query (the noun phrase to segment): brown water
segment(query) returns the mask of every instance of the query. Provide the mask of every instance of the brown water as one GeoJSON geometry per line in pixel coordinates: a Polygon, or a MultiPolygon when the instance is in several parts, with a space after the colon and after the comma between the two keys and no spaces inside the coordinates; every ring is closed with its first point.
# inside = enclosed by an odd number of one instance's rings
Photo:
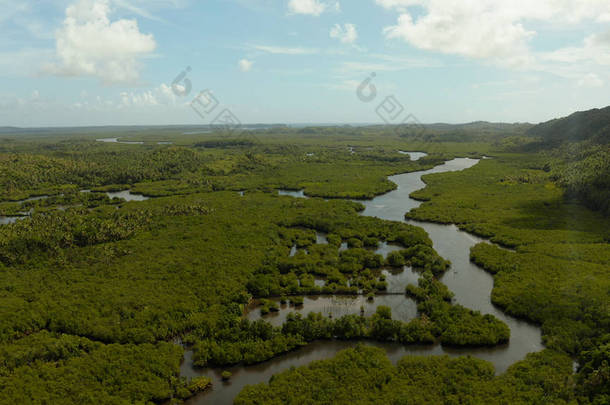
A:
{"type": "MultiPolygon", "coordinates": [[[[455,293],[455,301],[469,308],[494,315],[506,323],[511,329],[510,343],[492,348],[476,348],[458,349],[446,348],[439,345],[423,346],[404,346],[397,344],[366,342],[367,344],[385,349],[390,359],[395,362],[405,355],[439,355],[446,354],[452,356],[470,355],[493,362],[497,373],[502,373],[512,364],[524,358],[527,353],[543,350],[540,327],[507,316],[490,302],[490,296],[493,285],[493,277],[469,261],[469,253],[472,246],[484,240],[462,231],[453,225],[442,225],[408,221],[427,230],[439,254],[452,262],[452,267],[441,280],[455,293]]],[[[187,377],[205,375],[213,379],[213,389],[188,401],[190,405],[215,404],[231,404],[239,392],[247,385],[268,382],[271,376],[293,367],[307,365],[312,361],[333,357],[338,351],[357,345],[356,341],[318,341],[296,351],[255,366],[226,368],[234,374],[230,382],[223,382],[220,377],[221,369],[197,369],[192,367],[191,352],[187,351],[181,369],[181,375],[187,377]]],[[[404,214],[422,204],[408,197],[413,192],[426,186],[421,179],[422,175],[468,169],[477,164],[478,160],[465,158],[453,160],[429,170],[393,176],[389,179],[399,186],[396,190],[368,201],[361,201],[366,207],[363,215],[404,222],[404,214]]],[[[409,320],[416,315],[414,302],[403,295],[376,296],[374,303],[364,302],[362,297],[307,297],[300,311],[304,313],[314,311],[338,314],[342,312],[354,313],[354,308],[360,313],[360,305],[364,306],[366,314],[372,312],[377,305],[388,305],[384,300],[393,308],[393,318],[409,320]]],[[[385,270],[390,292],[403,291],[407,283],[417,283],[417,275],[407,268],[391,273],[385,270]]],[[[278,325],[291,309],[286,307],[268,320],[278,325]]],[[[248,315],[254,319],[261,312],[254,310],[248,315]]],[[[385,245],[379,249],[393,249],[385,245]]]]}

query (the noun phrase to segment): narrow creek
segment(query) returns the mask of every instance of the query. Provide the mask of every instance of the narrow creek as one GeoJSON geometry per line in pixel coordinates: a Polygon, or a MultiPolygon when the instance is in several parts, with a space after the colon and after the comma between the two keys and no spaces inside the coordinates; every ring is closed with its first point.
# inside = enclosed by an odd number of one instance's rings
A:
{"type": "MultiPolygon", "coordinates": [[[[105,193],[110,199],[117,198],[125,200],[125,202],[129,202],[133,201],[137,202],[149,200],[151,198],[140,194],[132,193],[132,191],[128,189],[128,190],[105,192],[105,193]]],[[[32,213],[34,209],[30,209],[30,211],[24,212],[19,216],[0,216],[0,225],[6,225],[14,223],[18,220],[28,218],[32,213]]],[[[15,201],[14,202],[18,204],[23,204],[27,202],[44,200],[52,197],[48,195],[43,195],[41,196],[31,197],[26,199],[15,201]]],[[[57,209],[63,211],[68,207],[57,204],[57,209]]],[[[91,190],[81,190],[80,193],[91,193],[91,190]]],[[[59,194],[58,196],[63,196],[63,194],[59,194]]]]}
{"type": "MultiPolygon", "coordinates": [[[[144,141],[121,141],[122,138],[118,138],[117,137],[113,138],[102,138],[96,139],[96,142],[109,143],[115,143],[133,145],[144,145],[144,141]]],[[[155,143],[158,145],[172,145],[173,143],[174,142],[166,141],[159,141],[155,143]]]]}
{"type": "MultiPolygon", "coordinates": [[[[406,221],[426,230],[439,254],[453,263],[451,268],[441,279],[455,295],[455,302],[486,314],[492,314],[506,323],[511,328],[511,338],[509,344],[488,348],[475,348],[459,349],[447,348],[440,345],[418,346],[403,346],[399,344],[367,342],[367,344],[385,349],[390,359],[394,362],[406,355],[439,355],[446,354],[452,356],[470,355],[493,362],[497,373],[502,373],[512,364],[524,358],[528,353],[542,350],[541,331],[538,326],[516,319],[505,314],[491,303],[490,297],[493,286],[493,277],[471,262],[469,256],[471,247],[485,240],[459,230],[455,225],[444,225],[422,222],[406,221]]],[[[247,367],[240,366],[227,368],[233,375],[230,381],[222,381],[220,374],[224,369],[204,369],[192,367],[192,352],[186,350],[184,362],[181,366],[181,375],[188,378],[204,375],[212,378],[212,389],[185,402],[192,405],[211,404],[231,404],[240,391],[247,385],[268,382],[271,376],[291,368],[306,365],[313,361],[332,357],[339,351],[357,345],[358,341],[321,341],[310,344],[304,348],[261,364],[247,367]]],[[[362,215],[397,221],[405,221],[404,214],[414,208],[418,207],[421,203],[408,197],[412,192],[426,187],[421,177],[428,174],[465,170],[477,164],[478,159],[458,158],[426,171],[407,173],[389,177],[399,187],[395,190],[367,201],[360,201],[365,207],[362,215]]],[[[410,320],[418,314],[415,303],[404,295],[378,295],[372,303],[361,297],[306,297],[302,308],[297,311],[302,313],[315,312],[331,313],[336,316],[352,313],[360,313],[362,305],[366,315],[370,315],[378,305],[389,305],[393,310],[393,319],[410,320]]],[[[417,274],[406,267],[401,271],[384,270],[390,291],[403,291],[407,284],[417,282],[417,274]]],[[[296,309],[283,306],[278,313],[264,318],[274,324],[281,324],[289,312],[296,309]]],[[[302,198],[306,196],[301,191],[281,192],[281,194],[302,198]]],[[[384,244],[376,251],[384,255],[395,248],[384,244]]],[[[251,319],[260,318],[260,311],[254,310],[247,315],[251,319]]],[[[317,243],[324,243],[324,239],[320,236],[317,243]]]]}

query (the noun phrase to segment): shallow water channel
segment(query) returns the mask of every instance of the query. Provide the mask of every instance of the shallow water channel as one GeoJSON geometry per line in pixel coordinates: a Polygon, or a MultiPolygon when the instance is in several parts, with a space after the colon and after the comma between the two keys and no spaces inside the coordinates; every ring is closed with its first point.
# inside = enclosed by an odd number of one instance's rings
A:
{"type": "MultiPolygon", "coordinates": [[[[120,138],[114,137],[116,138],[104,138],[96,139],[97,142],[108,143],[116,143],[132,145],[144,145],[144,142],[140,141],[121,141],[120,138]]],[[[160,141],[155,143],[158,145],[172,145],[173,143],[174,142],[166,141],[160,141]]]]}
{"type": "Polygon", "coordinates": [[[133,201],[145,201],[149,199],[151,199],[150,198],[140,194],[135,194],[130,191],[132,190],[121,190],[123,191],[111,192],[106,192],[106,194],[109,198],[113,199],[114,198],[118,198],[123,199],[128,202],[133,201]]]}
{"type": "MultiPolygon", "coordinates": [[[[140,194],[133,194],[130,190],[121,190],[123,191],[104,192],[110,199],[117,198],[123,199],[127,202],[133,201],[137,202],[149,200],[151,198],[140,194]]],[[[20,216],[0,216],[0,225],[6,225],[14,223],[21,219],[28,218],[34,210],[27,211],[20,216]]],[[[31,201],[37,201],[49,198],[50,196],[46,195],[33,197],[21,200],[15,202],[21,204],[31,201]]],[[[58,205],[56,209],[63,211],[69,207],[58,205]]],[[[90,190],[81,190],[80,193],[90,193],[90,190]]]]}
{"type": "MultiPolygon", "coordinates": [[[[497,373],[502,373],[512,364],[524,358],[527,353],[543,350],[540,327],[506,315],[491,303],[490,296],[493,285],[493,277],[469,261],[470,247],[485,240],[459,230],[455,225],[443,225],[421,222],[407,221],[414,225],[424,228],[430,236],[439,255],[452,262],[452,267],[441,279],[455,295],[455,302],[486,314],[492,314],[506,323],[511,329],[510,343],[490,348],[451,349],[439,345],[419,346],[403,346],[399,344],[367,342],[367,344],[385,349],[390,359],[395,362],[405,355],[470,355],[493,362],[497,373]]],[[[310,344],[304,348],[255,366],[226,368],[234,374],[229,382],[223,382],[220,375],[223,370],[193,368],[191,360],[192,353],[187,350],[180,374],[186,377],[205,375],[213,379],[213,389],[189,400],[187,404],[231,404],[239,392],[247,385],[268,382],[271,376],[293,367],[305,365],[312,361],[333,357],[338,351],[357,345],[358,341],[321,341],[310,344]]],[[[417,282],[417,274],[407,267],[398,271],[384,270],[390,295],[378,295],[372,303],[362,297],[336,296],[306,297],[302,308],[297,309],[282,305],[279,312],[263,318],[276,325],[281,324],[291,310],[303,313],[320,312],[338,317],[347,314],[360,313],[362,305],[366,315],[371,315],[380,304],[392,307],[393,318],[407,321],[417,315],[415,302],[404,295],[404,288],[408,284],[417,282]],[[403,294],[392,295],[392,291],[403,294]]],[[[404,221],[404,214],[422,203],[409,198],[410,193],[425,187],[421,177],[426,174],[458,171],[470,168],[478,163],[477,159],[458,158],[426,171],[414,172],[393,176],[388,179],[399,185],[397,189],[368,201],[360,201],[366,207],[362,215],[397,221],[404,221]]],[[[378,252],[385,255],[396,247],[385,244],[379,246],[378,252]]],[[[246,315],[251,319],[260,318],[260,311],[254,308],[246,315]]],[[[304,197],[300,191],[282,194],[304,197]]],[[[317,243],[325,243],[323,235],[319,235],[317,243]]]]}

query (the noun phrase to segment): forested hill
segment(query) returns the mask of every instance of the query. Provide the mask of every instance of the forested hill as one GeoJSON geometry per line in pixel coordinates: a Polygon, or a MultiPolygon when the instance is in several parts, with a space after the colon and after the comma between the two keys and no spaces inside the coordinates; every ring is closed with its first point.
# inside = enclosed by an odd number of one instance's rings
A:
{"type": "Polygon", "coordinates": [[[535,126],[526,131],[527,135],[541,139],[546,143],[556,145],[565,142],[575,142],[589,140],[595,143],[599,143],[606,144],[610,142],[610,107],[606,107],[602,109],[596,109],[585,111],[575,113],[567,117],[552,120],[535,126]]]}
{"type": "Polygon", "coordinates": [[[545,150],[552,158],[549,164],[554,180],[567,191],[565,196],[579,200],[591,208],[610,216],[610,106],[602,109],[597,109],[575,113],[567,117],[550,121],[533,127],[526,132],[529,136],[537,138],[535,142],[525,145],[524,150],[535,151],[545,150]]]}

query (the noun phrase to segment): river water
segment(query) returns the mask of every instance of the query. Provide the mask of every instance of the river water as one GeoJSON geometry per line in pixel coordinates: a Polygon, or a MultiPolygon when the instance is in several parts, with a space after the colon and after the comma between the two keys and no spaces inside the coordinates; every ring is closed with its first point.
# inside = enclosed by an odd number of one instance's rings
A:
{"type": "Polygon", "coordinates": [[[130,191],[132,190],[121,190],[123,191],[111,192],[106,192],[106,194],[109,198],[113,199],[114,198],[118,198],[123,199],[128,202],[133,201],[145,201],[149,199],[150,198],[140,194],[135,194],[130,191]]]}
{"type": "MultiPolygon", "coordinates": [[[[487,314],[492,314],[506,323],[511,328],[511,338],[509,344],[488,348],[467,348],[461,349],[445,348],[440,345],[418,346],[403,346],[398,344],[366,342],[367,344],[385,349],[390,359],[394,362],[406,355],[439,355],[446,354],[451,356],[470,355],[493,362],[497,373],[502,373],[512,364],[524,358],[528,353],[542,350],[541,332],[538,326],[508,316],[491,303],[490,296],[493,285],[493,277],[472,263],[469,258],[470,248],[478,243],[487,241],[462,231],[454,225],[443,225],[421,222],[407,221],[412,224],[424,228],[430,236],[438,253],[452,262],[452,267],[441,279],[455,295],[455,302],[487,314]]],[[[213,379],[213,389],[191,399],[186,404],[231,404],[240,391],[247,385],[268,382],[271,376],[291,368],[306,365],[313,361],[332,357],[341,350],[357,345],[360,342],[321,341],[312,343],[306,347],[255,366],[225,368],[234,374],[229,382],[223,382],[220,375],[222,369],[200,369],[192,367],[191,352],[187,351],[181,369],[181,376],[190,377],[205,375],[213,379]]],[[[421,177],[428,174],[465,170],[477,164],[477,159],[458,158],[426,171],[414,172],[393,176],[388,178],[398,185],[397,189],[368,201],[359,201],[366,207],[362,215],[403,222],[405,213],[422,204],[408,197],[411,193],[426,186],[421,177]]],[[[416,307],[414,302],[404,295],[383,295],[376,297],[372,304],[361,297],[306,297],[301,312],[305,313],[313,311],[331,313],[337,316],[347,313],[359,313],[361,305],[368,315],[379,305],[387,305],[393,308],[393,318],[407,320],[416,316],[416,307]]],[[[408,268],[397,271],[384,270],[390,291],[401,290],[409,283],[416,283],[418,276],[408,268]]],[[[267,319],[273,324],[280,324],[289,312],[295,308],[285,307],[267,319]]],[[[260,316],[259,311],[253,310],[247,316],[253,320],[260,316]]],[[[302,193],[283,193],[303,198],[302,193]]]]}
{"type": "MultiPolygon", "coordinates": [[[[108,143],[116,143],[132,145],[144,145],[144,142],[140,141],[120,141],[121,138],[115,138],[117,137],[113,138],[104,138],[96,139],[97,142],[108,143]]],[[[160,141],[155,143],[158,145],[171,145],[174,143],[170,141],[160,141]]]]}
{"type": "MultiPolygon", "coordinates": [[[[139,202],[147,200],[151,198],[140,194],[135,194],[130,191],[132,190],[121,190],[123,191],[109,192],[104,193],[111,199],[116,198],[123,199],[128,202],[134,201],[139,202]]],[[[12,224],[21,219],[27,218],[33,211],[32,209],[28,212],[24,212],[22,216],[17,217],[13,216],[0,216],[0,225],[12,224]]],[[[47,195],[43,195],[20,200],[15,202],[19,204],[32,201],[39,201],[51,197],[47,195]]],[[[63,212],[67,207],[59,205],[56,207],[63,212]]],[[[90,190],[81,190],[80,193],[90,193],[90,190]]],[[[63,194],[59,194],[59,196],[63,196],[63,194]]]]}
{"type": "Polygon", "coordinates": [[[23,217],[0,216],[0,225],[6,225],[14,223],[23,217]]]}
{"type": "Polygon", "coordinates": [[[96,139],[97,142],[108,143],[116,143],[134,145],[142,145],[145,143],[141,141],[122,141],[118,140],[121,138],[99,138],[101,139],[96,139]]]}

